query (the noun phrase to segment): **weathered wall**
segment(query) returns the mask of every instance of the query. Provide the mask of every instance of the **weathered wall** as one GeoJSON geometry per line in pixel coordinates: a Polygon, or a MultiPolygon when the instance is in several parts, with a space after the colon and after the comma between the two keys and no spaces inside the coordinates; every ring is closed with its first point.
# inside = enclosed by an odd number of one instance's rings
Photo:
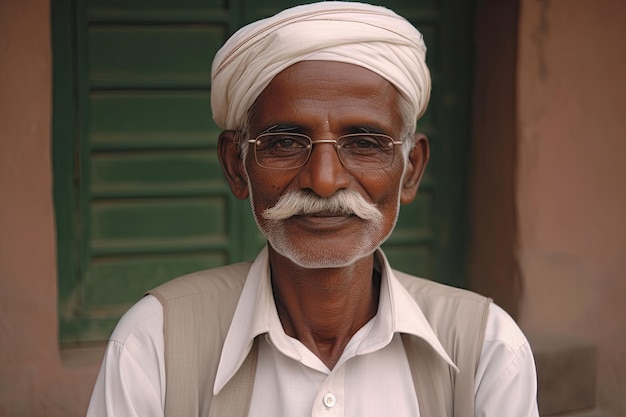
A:
{"type": "Polygon", "coordinates": [[[0,416],[21,417],[53,416],[68,417],[84,415],[96,371],[95,367],[67,369],[62,366],[57,341],[57,323],[55,237],[52,202],[50,147],[51,97],[51,62],[49,14],[48,0],[32,0],[24,1],[0,0],[0,416]]]}
{"type": "Polygon", "coordinates": [[[599,349],[598,388],[597,403],[611,415],[626,415],[626,333],[624,329],[626,282],[626,185],[626,141],[623,136],[626,126],[626,24],[626,3],[619,0],[523,0],[520,18],[518,76],[518,150],[517,168],[518,257],[524,288],[519,317],[522,327],[533,332],[571,335],[595,342],[599,349]]]}

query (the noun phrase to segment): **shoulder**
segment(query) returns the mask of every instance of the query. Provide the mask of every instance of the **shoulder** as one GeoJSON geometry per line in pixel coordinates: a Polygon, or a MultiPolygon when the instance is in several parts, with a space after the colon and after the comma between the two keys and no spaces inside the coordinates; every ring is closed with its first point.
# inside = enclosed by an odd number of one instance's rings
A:
{"type": "Polygon", "coordinates": [[[138,340],[148,341],[149,340],[162,339],[163,317],[163,310],[160,302],[155,298],[151,296],[145,296],[134,305],[122,316],[111,335],[110,340],[121,345],[126,345],[129,341],[138,340]]]}
{"type": "Polygon", "coordinates": [[[487,320],[484,339],[486,343],[495,343],[512,350],[517,350],[527,345],[528,341],[512,317],[489,298],[468,290],[458,288],[416,277],[394,270],[394,275],[413,297],[417,300],[422,308],[428,299],[435,303],[443,299],[454,305],[458,305],[460,300],[466,304],[473,305],[481,310],[486,308],[487,320]]]}
{"type": "Polygon", "coordinates": [[[487,325],[485,332],[485,343],[488,344],[498,345],[503,349],[514,352],[526,347],[529,343],[522,331],[514,320],[508,313],[495,303],[491,303],[489,311],[489,315],[487,325]]]}
{"type": "MultiPolygon", "coordinates": [[[[511,316],[489,298],[468,290],[453,287],[413,276],[394,270],[394,275],[414,298],[427,317],[439,315],[443,309],[451,310],[456,313],[457,317],[462,317],[472,311],[482,316],[485,321],[484,338],[484,351],[506,351],[511,358],[517,352],[529,348],[528,341],[517,324],[511,316]]],[[[448,321],[448,325],[454,324],[448,321]]]]}
{"type": "Polygon", "coordinates": [[[486,325],[481,358],[481,362],[484,367],[493,367],[501,369],[513,368],[530,366],[534,368],[534,361],[530,345],[526,337],[518,325],[512,317],[498,305],[493,302],[490,306],[488,319],[486,325]]]}

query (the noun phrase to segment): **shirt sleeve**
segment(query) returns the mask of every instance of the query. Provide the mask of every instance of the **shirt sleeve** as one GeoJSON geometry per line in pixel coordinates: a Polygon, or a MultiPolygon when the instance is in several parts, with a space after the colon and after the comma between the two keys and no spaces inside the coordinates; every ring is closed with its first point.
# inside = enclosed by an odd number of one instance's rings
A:
{"type": "Polygon", "coordinates": [[[122,318],[116,327],[108,343],[92,395],[86,417],[164,417],[165,383],[165,374],[163,348],[163,315],[162,308],[158,300],[151,296],[147,296],[130,309],[122,318]]]}
{"type": "Polygon", "coordinates": [[[484,342],[476,375],[475,412],[475,417],[539,417],[537,405],[537,382],[534,358],[528,341],[512,318],[501,308],[495,304],[491,304],[486,329],[484,342]]]}

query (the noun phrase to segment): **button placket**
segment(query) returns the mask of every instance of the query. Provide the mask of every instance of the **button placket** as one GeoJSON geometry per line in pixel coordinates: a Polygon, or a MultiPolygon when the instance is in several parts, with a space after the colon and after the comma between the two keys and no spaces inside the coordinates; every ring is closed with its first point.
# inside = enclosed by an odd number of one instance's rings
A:
{"type": "Polygon", "coordinates": [[[343,417],[345,410],[344,396],[345,374],[345,364],[341,364],[334,368],[328,376],[325,382],[320,388],[316,397],[312,413],[312,417],[343,417]]]}

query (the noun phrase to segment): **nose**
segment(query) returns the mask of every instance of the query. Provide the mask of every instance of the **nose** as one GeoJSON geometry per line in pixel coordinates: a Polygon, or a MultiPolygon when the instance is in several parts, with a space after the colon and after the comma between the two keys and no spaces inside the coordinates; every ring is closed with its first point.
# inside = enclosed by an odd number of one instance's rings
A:
{"type": "Polygon", "coordinates": [[[298,179],[300,188],[311,191],[321,197],[329,197],[337,191],[341,189],[346,189],[350,182],[350,176],[341,162],[333,143],[318,143],[313,145],[312,151],[308,161],[301,169],[298,179]]]}

